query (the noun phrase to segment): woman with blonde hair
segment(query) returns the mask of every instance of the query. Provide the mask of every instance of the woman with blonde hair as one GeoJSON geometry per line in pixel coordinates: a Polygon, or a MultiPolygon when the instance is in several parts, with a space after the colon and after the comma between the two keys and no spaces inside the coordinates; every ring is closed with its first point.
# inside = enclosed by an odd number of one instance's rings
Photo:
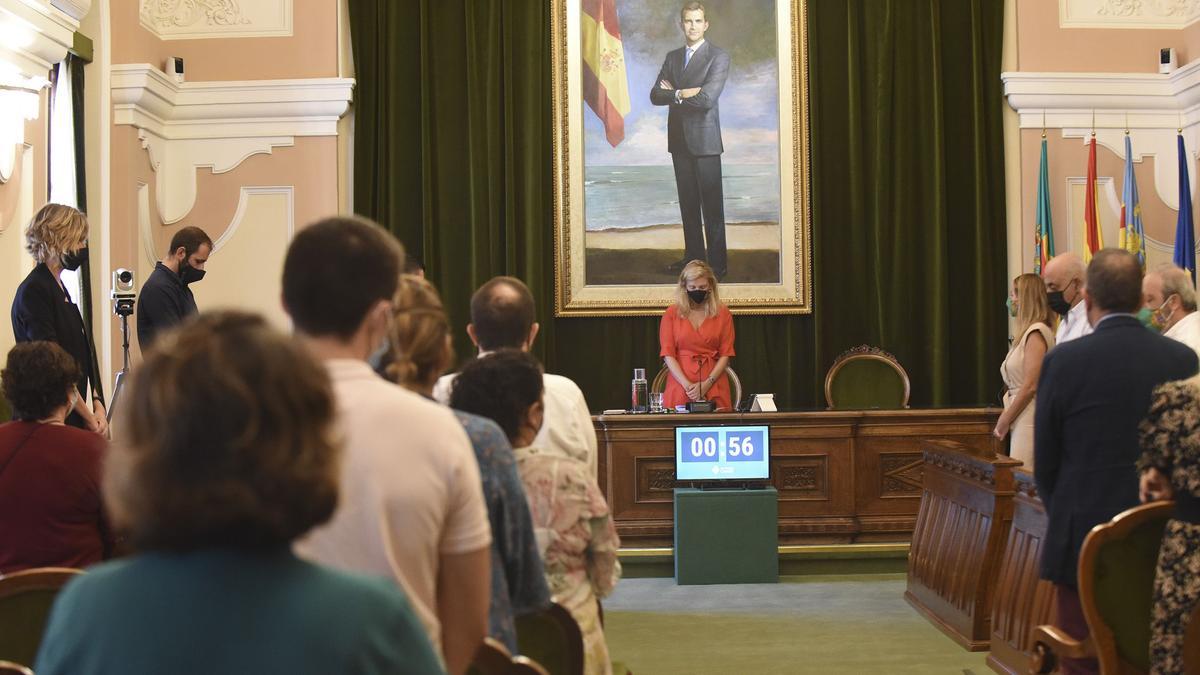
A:
{"type": "Polygon", "coordinates": [[[1033,471],[1034,455],[1033,445],[1036,390],[1044,356],[1054,344],[1053,323],[1054,319],[1043,280],[1037,274],[1027,273],[1015,278],[1008,304],[1010,316],[1016,317],[1015,339],[1001,367],[1001,372],[1006,388],[1004,396],[1004,409],[993,432],[996,437],[1002,440],[1011,433],[1010,456],[1023,462],[1028,470],[1033,471]]]}
{"type": "Polygon", "coordinates": [[[663,395],[663,406],[668,409],[692,401],[711,400],[718,410],[733,410],[728,381],[724,376],[730,357],[734,356],[734,329],[731,312],[720,300],[717,279],[711,267],[702,261],[693,260],[682,269],[676,291],[676,302],[667,309],[660,322],[660,353],[670,373],[663,395]]]}
{"type": "Polygon", "coordinates": [[[16,290],[11,309],[11,317],[14,336],[17,342],[46,341],[56,343],[75,359],[80,371],[73,404],[65,424],[105,434],[107,430],[106,410],[94,343],[78,309],[60,278],[64,270],[77,271],[87,258],[87,242],[89,227],[86,216],[73,207],[51,203],[43,206],[31,220],[25,229],[26,247],[37,264],[16,290]]]}
{"type": "MultiPolygon", "coordinates": [[[[503,643],[514,653],[518,651],[514,618],[541,609],[549,604],[550,596],[526,496],[513,449],[503,430],[491,419],[455,410],[455,414],[471,441],[479,467],[492,533],[491,558],[491,591],[488,634],[503,643]]],[[[385,376],[413,392],[430,399],[438,378],[453,362],[450,324],[436,289],[422,277],[405,274],[393,298],[394,322],[390,337],[390,351],[382,368],[385,376]]]]}

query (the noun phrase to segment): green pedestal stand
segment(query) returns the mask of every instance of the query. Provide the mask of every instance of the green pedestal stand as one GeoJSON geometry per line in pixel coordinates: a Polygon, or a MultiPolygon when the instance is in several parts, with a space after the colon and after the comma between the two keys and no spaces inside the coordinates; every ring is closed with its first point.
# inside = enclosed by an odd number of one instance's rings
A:
{"type": "Polygon", "coordinates": [[[778,492],[773,488],[742,490],[703,490],[691,488],[678,488],[674,490],[675,526],[674,538],[675,580],[680,585],[750,583],[778,583],[778,492]]]}

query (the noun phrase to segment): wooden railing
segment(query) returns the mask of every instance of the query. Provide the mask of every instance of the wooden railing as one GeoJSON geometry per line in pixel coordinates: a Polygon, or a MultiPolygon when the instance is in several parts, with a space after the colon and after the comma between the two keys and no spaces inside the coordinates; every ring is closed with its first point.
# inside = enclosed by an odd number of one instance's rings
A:
{"type": "Polygon", "coordinates": [[[990,646],[993,591],[1012,517],[1014,488],[1013,470],[1020,462],[989,451],[981,451],[953,441],[931,440],[923,444],[924,466],[921,503],[910,549],[906,600],[949,636],[971,651],[986,651],[990,646]]]}
{"type": "Polygon", "coordinates": [[[1014,473],[1016,492],[1013,502],[1013,517],[999,570],[992,610],[991,651],[986,663],[996,672],[1014,674],[1027,673],[1033,654],[1032,630],[1038,625],[1052,623],[1053,601],[1052,583],[1039,578],[1038,567],[1047,525],[1047,518],[1044,506],[1038,497],[1032,474],[1018,469],[1014,473]]]}

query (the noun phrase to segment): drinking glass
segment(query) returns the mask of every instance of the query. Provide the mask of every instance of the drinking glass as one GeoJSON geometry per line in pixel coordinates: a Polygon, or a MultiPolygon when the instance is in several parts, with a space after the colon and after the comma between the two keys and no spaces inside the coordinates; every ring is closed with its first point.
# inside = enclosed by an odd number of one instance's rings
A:
{"type": "Polygon", "coordinates": [[[662,413],[663,411],[662,405],[663,399],[663,392],[653,392],[649,394],[650,412],[653,413],[662,413]]]}

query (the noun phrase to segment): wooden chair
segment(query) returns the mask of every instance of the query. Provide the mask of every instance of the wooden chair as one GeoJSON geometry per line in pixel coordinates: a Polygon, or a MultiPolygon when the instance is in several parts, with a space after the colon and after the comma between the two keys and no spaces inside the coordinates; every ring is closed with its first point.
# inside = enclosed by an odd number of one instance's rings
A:
{"type": "Polygon", "coordinates": [[[1096,526],[1085,538],[1080,554],[1078,591],[1090,635],[1085,641],[1075,640],[1057,626],[1041,625],[1034,630],[1034,672],[1043,673],[1051,672],[1059,658],[1097,658],[1102,673],[1121,674],[1147,673],[1149,669],[1150,622],[1154,581],[1163,532],[1174,511],[1174,502],[1155,502],[1130,509],[1118,515],[1109,522],[1096,526]]]}
{"type": "MultiPolygon", "coordinates": [[[[725,374],[728,380],[731,394],[731,401],[736,409],[737,405],[741,402],[743,393],[742,385],[739,377],[732,367],[727,366],[725,370],[725,374]]],[[[650,387],[650,392],[655,393],[660,393],[665,390],[667,379],[670,375],[669,370],[666,366],[663,366],[653,380],[650,387]]]]}
{"type": "Polygon", "coordinates": [[[64,584],[83,571],[69,568],[36,568],[13,573],[0,578],[0,658],[21,664],[34,664],[53,601],[64,584]]]}
{"type": "Polygon", "coordinates": [[[584,649],[581,629],[568,610],[558,603],[552,603],[546,608],[538,612],[515,617],[519,652],[532,658],[544,667],[550,675],[581,675],[584,670],[584,649]]]}
{"type": "Polygon", "coordinates": [[[34,675],[34,672],[29,668],[13,662],[0,660],[0,675],[34,675]]]}
{"type": "Polygon", "coordinates": [[[910,387],[909,375],[893,355],[880,349],[865,344],[842,353],[835,359],[827,374],[825,381],[825,396],[828,409],[894,409],[909,408],[910,387]]]}
{"type": "Polygon", "coordinates": [[[513,657],[502,644],[490,637],[485,637],[484,642],[476,653],[471,665],[468,670],[468,675],[551,675],[541,665],[525,656],[519,656],[513,657]]]}

